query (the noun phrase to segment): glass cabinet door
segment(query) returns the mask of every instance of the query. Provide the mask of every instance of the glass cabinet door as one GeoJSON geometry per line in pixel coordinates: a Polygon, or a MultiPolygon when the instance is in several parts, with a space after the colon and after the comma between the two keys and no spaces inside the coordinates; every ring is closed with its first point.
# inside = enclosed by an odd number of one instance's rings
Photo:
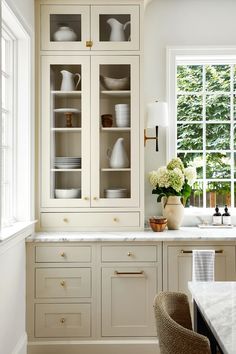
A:
{"type": "Polygon", "coordinates": [[[113,56],[109,57],[92,57],[91,77],[93,81],[91,93],[92,101],[91,110],[91,134],[93,143],[91,146],[91,205],[94,207],[109,206],[118,207],[131,206],[136,208],[139,204],[139,98],[139,58],[134,56],[118,57],[113,56]]]}
{"type": "Polygon", "coordinates": [[[86,42],[90,40],[90,25],[89,21],[90,17],[90,6],[66,5],[41,5],[41,50],[90,50],[90,47],[86,47],[86,42]]]}
{"type": "Polygon", "coordinates": [[[88,156],[90,156],[90,102],[89,97],[90,87],[90,83],[89,57],[78,58],[74,57],[52,57],[48,56],[42,58],[42,67],[43,77],[41,85],[42,105],[42,116],[41,139],[42,163],[41,174],[42,186],[41,190],[42,200],[42,206],[48,207],[53,206],[63,207],[80,206],[89,206],[90,186],[89,187],[90,171],[90,162],[88,156]]]}
{"type": "Polygon", "coordinates": [[[107,6],[91,6],[91,28],[92,50],[139,50],[139,5],[127,6],[115,6],[109,5],[107,6]]]}

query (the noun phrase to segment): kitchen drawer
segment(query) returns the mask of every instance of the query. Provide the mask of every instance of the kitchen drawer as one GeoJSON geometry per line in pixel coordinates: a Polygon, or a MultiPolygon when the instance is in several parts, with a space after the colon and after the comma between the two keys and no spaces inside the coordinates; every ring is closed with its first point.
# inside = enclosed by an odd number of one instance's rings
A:
{"type": "Polygon", "coordinates": [[[56,298],[87,297],[91,296],[91,268],[36,268],[36,298],[56,298]]]}
{"type": "Polygon", "coordinates": [[[90,304],[35,304],[35,336],[38,337],[90,337],[91,333],[90,326],[90,304]]]}
{"type": "Polygon", "coordinates": [[[98,227],[114,229],[124,227],[140,227],[140,217],[138,212],[129,213],[121,212],[114,213],[110,213],[104,212],[106,213],[41,213],[41,227],[45,229],[74,229],[78,227],[83,228],[100,228],[98,227]]]}
{"type": "Polygon", "coordinates": [[[142,246],[126,245],[124,246],[103,246],[102,249],[102,261],[105,262],[114,262],[118,261],[131,262],[137,261],[135,262],[152,262],[157,260],[157,251],[156,246],[142,246]]]}
{"type": "Polygon", "coordinates": [[[35,259],[36,257],[36,262],[63,262],[61,263],[70,262],[91,262],[91,247],[89,246],[65,246],[61,245],[63,246],[37,246],[36,248],[36,252],[35,259]]]}

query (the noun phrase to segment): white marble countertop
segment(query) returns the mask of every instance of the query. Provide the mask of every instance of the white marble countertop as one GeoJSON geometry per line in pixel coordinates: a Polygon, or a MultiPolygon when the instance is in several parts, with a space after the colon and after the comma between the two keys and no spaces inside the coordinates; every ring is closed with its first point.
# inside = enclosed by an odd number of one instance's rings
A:
{"type": "Polygon", "coordinates": [[[115,241],[119,242],[124,241],[195,241],[236,241],[236,228],[220,229],[219,228],[213,229],[201,229],[197,227],[183,227],[178,230],[166,230],[163,232],[152,232],[151,230],[141,231],[133,231],[111,232],[107,231],[101,232],[74,232],[70,231],[64,232],[38,232],[27,238],[26,242],[79,242],[96,242],[115,241]]]}
{"type": "Polygon", "coordinates": [[[189,282],[189,289],[192,294],[194,299],[207,322],[215,337],[225,354],[235,354],[236,348],[236,282],[189,282]]]}

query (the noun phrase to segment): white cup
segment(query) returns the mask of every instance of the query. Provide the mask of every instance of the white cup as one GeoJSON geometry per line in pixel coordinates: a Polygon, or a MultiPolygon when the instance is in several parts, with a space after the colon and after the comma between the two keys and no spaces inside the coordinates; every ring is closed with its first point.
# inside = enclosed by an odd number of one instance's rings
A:
{"type": "Polygon", "coordinates": [[[115,107],[115,111],[130,111],[130,107],[129,104],[116,104],[115,107]]]}

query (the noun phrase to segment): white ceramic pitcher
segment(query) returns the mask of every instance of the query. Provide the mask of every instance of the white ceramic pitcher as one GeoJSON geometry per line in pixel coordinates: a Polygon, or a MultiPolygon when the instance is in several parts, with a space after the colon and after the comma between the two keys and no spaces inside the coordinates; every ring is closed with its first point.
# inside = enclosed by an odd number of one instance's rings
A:
{"type": "Polygon", "coordinates": [[[109,148],[107,152],[107,153],[109,160],[109,164],[111,168],[125,168],[129,167],[129,160],[126,152],[124,146],[124,138],[118,138],[113,147],[112,151],[111,152],[109,148]]]}
{"type": "Polygon", "coordinates": [[[117,19],[113,18],[109,18],[107,21],[111,28],[110,39],[110,41],[126,41],[125,32],[126,27],[129,25],[130,25],[130,21],[128,21],[124,24],[120,23],[117,19]]]}
{"type": "Polygon", "coordinates": [[[62,70],[61,72],[62,76],[61,89],[61,91],[72,91],[76,90],[81,80],[81,75],[78,73],[76,73],[74,74],[66,70],[62,70]],[[76,83],[75,82],[75,77],[78,77],[78,79],[76,83]]]}

